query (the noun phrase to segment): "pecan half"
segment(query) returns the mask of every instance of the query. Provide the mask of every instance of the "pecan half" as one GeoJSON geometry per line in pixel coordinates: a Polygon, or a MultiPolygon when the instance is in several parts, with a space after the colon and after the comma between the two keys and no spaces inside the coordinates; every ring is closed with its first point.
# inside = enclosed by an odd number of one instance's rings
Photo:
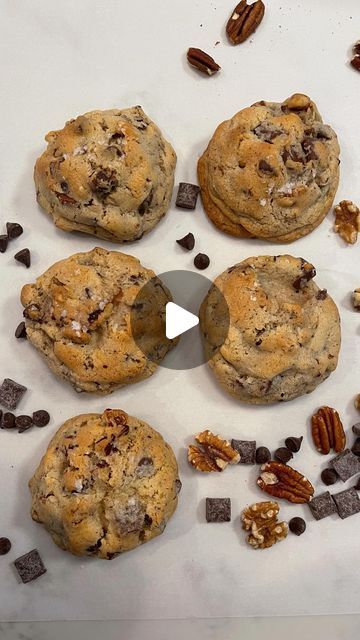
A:
{"type": "Polygon", "coordinates": [[[188,63],[203,73],[210,76],[218,72],[221,68],[215,61],[212,57],[200,49],[192,47],[188,49],[187,56],[188,63]]]}
{"type": "Polygon", "coordinates": [[[319,452],[327,456],[332,448],[337,453],[339,453],[345,449],[346,442],[346,438],[343,426],[338,412],[334,409],[327,406],[323,406],[311,417],[312,434],[313,440],[316,447],[319,452]]]}
{"type": "Polygon", "coordinates": [[[348,200],[343,200],[334,208],[335,218],[335,230],[347,243],[352,244],[356,243],[359,230],[360,232],[360,210],[354,203],[348,200]]]}
{"type": "Polygon", "coordinates": [[[265,10],[265,6],[262,0],[258,0],[250,5],[247,4],[247,0],[241,0],[236,6],[226,25],[226,32],[229,39],[232,44],[235,45],[242,43],[254,32],[261,22],[263,18],[265,10]]]}
{"type": "Polygon", "coordinates": [[[188,462],[199,471],[206,472],[216,471],[220,472],[224,470],[228,464],[237,464],[240,460],[240,454],[232,448],[229,442],[212,433],[208,429],[196,435],[195,439],[200,446],[199,448],[191,444],[188,448],[188,462]]]}
{"type": "Polygon", "coordinates": [[[300,473],[289,466],[279,462],[271,461],[261,467],[261,474],[257,481],[257,485],[265,492],[272,496],[285,499],[293,503],[308,503],[314,493],[314,489],[311,483],[300,473]]]}
{"type": "Polygon", "coordinates": [[[247,539],[248,544],[254,548],[269,548],[274,544],[286,538],[288,531],[288,525],[284,522],[278,522],[277,518],[279,511],[279,506],[277,502],[270,501],[264,502],[256,503],[244,509],[241,517],[242,521],[242,528],[250,533],[247,539]]]}

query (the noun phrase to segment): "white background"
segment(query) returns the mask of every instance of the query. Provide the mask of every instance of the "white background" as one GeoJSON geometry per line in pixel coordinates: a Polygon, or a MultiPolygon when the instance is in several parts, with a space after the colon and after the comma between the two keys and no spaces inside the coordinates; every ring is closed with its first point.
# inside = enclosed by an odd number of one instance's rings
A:
{"type": "MultiPolygon", "coordinates": [[[[351,308],[350,291],[360,285],[358,246],[348,247],[332,230],[332,214],[309,236],[289,245],[280,246],[232,238],[215,229],[204,215],[200,203],[194,213],[171,208],[163,222],[137,244],[119,247],[159,273],[174,269],[190,269],[196,250],[210,254],[211,263],[205,274],[211,278],[250,255],[292,252],[313,262],[318,270],[317,284],[328,289],[339,306],[342,318],[343,343],[338,370],[311,395],[286,404],[260,408],[241,405],[221,391],[205,367],[179,373],[163,368],[148,381],[118,391],[109,398],[75,394],[70,386],[55,379],[30,344],[16,341],[12,334],[21,318],[20,289],[58,259],[95,246],[93,238],[56,231],[48,217],[36,205],[32,177],[33,163],[44,148],[43,137],[48,130],[62,127],[67,119],[92,109],[142,105],[172,143],[178,154],[177,181],[196,181],[196,162],[217,124],[258,99],[281,101],[297,90],[308,94],[316,101],[324,118],[338,133],[342,151],[341,180],[337,200],[348,198],[360,203],[360,109],[360,76],[348,66],[350,47],[360,36],[360,10],[357,1],[268,0],[265,19],[253,38],[236,48],[227,44],[223,27],[233,6],[227,0],[77,1],[1,0],[2,32],[0,43],[1,86],[0,223],[18,219],[26,231],[0,258],[1,280],[0,348],[2,377],[10,377],[30,387],[18,410],[25,413],[46,407],[53,417],[49,427],[20,434],[0,431],[0,534],[12,538],[13,550],[0,561],[0,620],[52,619],[139,619],[360,612],[360,580],[358,571],[360,514],[343,522],[335,516],[316,523],[307,508],[282,504],[281,515],[286,519],[296,515],[307,517],[309,529],[301,538],[292,536],[269,551],[253,551],[245,545],[238,514],[246,504],[265,497],[255,486],[256,468],[234,467],[219,475],[201,476],[188,467],[184,450],[192,435],[206,426],[229,437],[254,439],[274,450],[287,435],[304,435],[304,444],[293,465],[312,479],[318,492],[324,490],[318,478],[326,462],[314,451],[309,434],[309,416],[323,403],[339,409],[351,443],[350,426],[359,418],[353,406],[354,395],[359,392],[360,318],[351,308]],[[74,558],[58,549],[44,530],[29,518],[30,498],[27,484],[52,434],[66,418],[88,411],[101,411],[107,406],[120,407],[157,427],[177,452],[183,485],[179,508],[162,537],[112,562],[74,558]],[[10,562],[37,546],[49,571],[45,576],[30,585],[19,584],[10,562]],[[223,69],[215,78],[201,77],[186,65],[185,54],[188,46],[199,46],[214,56],[223,69]],[[218,525],[204,523],[204,497],[228,496],[232,498],[233,523],[218,525]],[[174,241],[191,230],[197,239],[195,252],[187,255],[174,241]],[[28,270],[13,261],[13,254],[26,245],[32,250],[32,267],[28,270]]],[[[115,246],[96,240],[97,244],[114,250],[115,246]]]]}

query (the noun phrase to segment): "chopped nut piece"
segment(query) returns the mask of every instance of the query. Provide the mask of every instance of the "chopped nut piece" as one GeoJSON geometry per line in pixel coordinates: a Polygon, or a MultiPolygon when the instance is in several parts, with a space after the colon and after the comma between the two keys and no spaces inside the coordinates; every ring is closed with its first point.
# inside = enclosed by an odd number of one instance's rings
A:
{"type": "Polygon", "coordinates": [[[279,462],[271,461],[261,467],[261,474],[257,481],[259,488],[272,496],[285,499],[293,503],[305,503],[309,501],[314,492],[312,484],[300,473],[289,466],[279,462]]]}
{"type": "Polygon", "coordinates": [[[355,289],[352,295],[352,300],[353,306],[355,310],[360,311],[360,288],[356,289],[355,289]]]}
{"type": "Polygon", "coordinates": [[[288,525],[284,522],[278,522],[277,518],[279,511],[279,506],[277,502],[270,501],[266,502],[255,503],[244,510],[241,517],[242,521],[243,530],[250,532],[247,541],[249,545],[256,549],[260,548],[262,549],[271,547],[274,544],[286,538],[288,531],[288,525]]]}
{"type": "Polygon", "coordinates": [[[336,410],[328,406],[324,406],[319,409],[317,413],[313,415],[311,419],[313,440],[316,447],[319,452],[325,455],[329,454],[330,450],[334,449],[337,454],[344,450],[346,443],[346,437],[340,417],[336,410]]]}
{"type": "Polygon", "coordinates": [[[348,200],[344,200],[337,205],[334,210],[336,218],[335,221],[335,230],[347,243],[352,244],[356,243],[359,230],[360,232],[360,210],[354,203],[348,200]]]}
{"type": "Polygon", "coordinates": [[[237,464],[240,460],[240,454],[232,448],[229,442],[212,433],[208,429],[196,435],[195,439],[200,446],[198,447],[191,445],[188,448],[188,460],[190,464],[200,471],[204,472],[219,471],[223,471],[228,464],[237,464]]]}

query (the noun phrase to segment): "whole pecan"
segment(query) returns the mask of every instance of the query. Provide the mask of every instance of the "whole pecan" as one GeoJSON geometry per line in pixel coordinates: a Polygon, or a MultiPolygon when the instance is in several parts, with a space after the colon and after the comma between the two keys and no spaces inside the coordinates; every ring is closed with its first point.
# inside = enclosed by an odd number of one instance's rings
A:
{"type": "Polygon", "coordinates": [[[279,462],[271,461],[261,467],[261,473],[257,481],[257,485],[265,492],[272,496],[285,499],[293,503],[308,503],[314,493],[314,489],[311,483],[300,473],[289,466],[279,462]]]}
{"type": "Polygon", "coordinates": [[[312,433],[313,441],[318,451],[327,456],[332,448],[337,453],[342,452],[345,448],[346,442],[346,438],[343,426],[338,412],[334,409],[327,406],[323,406],[311,417],[312,433]]]}
{"type": "Polygon", "coordinates": [[[221,68],[215,61],[212,57],[200,49],[192,47],[188,49],[187,55],[187,59],[190,65],[194,67],[203,73],[210,76],[218,72],[221,68]]]}
{"type": "Polygon", "coordinates": [[[228,464],[237,464],[240,459],[239,453],[232,448],[229,442],[212,433],[211,431],[205,430],[194,437],[200,447],[192,445],[188,446],[188,462],[199,471],[206,472],[216,471],[220,472],[224,470],[228,464]]]}
{"type": "Polygon", "coordinates": [[[262,0],[258,0],[250,5],[247,4],[247,0],[241,0],[236,6],[226,25],[226,33],[231,43],[235,45],[242,43],[254,32],[261,22],[263,18],[265,10],[265,6],[262,0]]]}

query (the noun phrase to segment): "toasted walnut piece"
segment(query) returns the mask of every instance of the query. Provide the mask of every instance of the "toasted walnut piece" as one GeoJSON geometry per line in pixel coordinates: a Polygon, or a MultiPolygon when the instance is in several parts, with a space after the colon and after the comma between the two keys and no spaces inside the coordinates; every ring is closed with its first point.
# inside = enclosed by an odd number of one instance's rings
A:
{"type": "Polygon", "coordinates": [[[277,502],[269,501],[254,504],[244,510],[241,516],[244,530],[249,531],[249,535],[247,541],[249,545],[256,549],[260,548],[262,549],[271,547],[276,543],[286,538],[288,533],[288,525],[284,522],[278,522],[277,518],[279,511],[279,506],[277,502]]]}
{"type": "Polygon", "coordinates": [[[356,289],[355,289],[352,295],[352,303],[355,310],[360,311],[360,288],[356,289]]]}
{"type": "Polygon", "coordinates": [[[311,417],[312,434],[313,440],[316,447],[319,452],[327,456],[332,448],[337,453],[339,453],[345,449],[346,442],[346,438],[343,426],[338,412],[334,409],[327,406],[323,406],[311,417]]]}
{"type": "Polygon", "coordinates": [[[298,111],[305,110],[310,106],[311,101],[309,97],[303,94],[297,93],[291,96],[286,100],[282,103],[289,109],[294,111],[298,111]]]}
{"type": "Polygon", "coordinates": [[[106,409],[102,415],[102,422],[107,426],[115,428],[119,428],[119,435],[124,435],[129,432],[129,428],[127,424],[128,414],[121,410],[113,409],[106,409]]]}
{"type": "Polygon", "coordinates": [[[196,435],[195,439],[201,447],[197,447],[192,445],[188,446],[188,460],[190,464],[200,471],[204,472],[223,471],[228,464],[237,464],[240,459],[239,453],[232,448],[229,442],[212,433],[211,431],[206,430],[196,435]]]}
{"type": "Polygon", "coordinates": [[[300,473],[291,467],[278,462],[271,461],[261,467],[261,474],[257,481],[257,485],[265,492],[272,496],[285,499],[293,503],[308,503],[314,492],[312,484],[300,473]]]}
{"type": "Polygon", "coordinates": [[[191,445],[188,448],[188,462],[198,470],[202,472],[221,472],[228,465],[223,460],[217,461],[210,456],[205,452],[198,447],[191,445]]]}
{"type": "Polygon", "coordinates": [[[354,203],[348,200],[343,200],[334,208],[335,218],[335,230],[347,243],[352,244],[356,243],[359,230],[360,232],[360,210],[354,203]]]}

